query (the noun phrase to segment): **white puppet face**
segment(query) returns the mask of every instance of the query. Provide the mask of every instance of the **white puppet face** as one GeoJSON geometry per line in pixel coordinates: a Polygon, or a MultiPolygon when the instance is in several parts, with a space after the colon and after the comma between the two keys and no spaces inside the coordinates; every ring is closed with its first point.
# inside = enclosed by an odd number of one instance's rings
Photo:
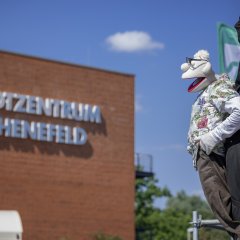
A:
{"type": "Polygon", "coordinates": [[[210,79],[208,79],[209,74],[213,73],[211,67],[211,65],[209,61],[209,54],[204,50],[200,50],[200,51],[194,55],[194,58],[186,58],[186,63],[182,64],[181,67],[182,72],[183,70],[182,79],[186,80],[195,78],[195,79],[188,89],[188,92],[197,92],[202,90],[207,87],[210,83],[210,79]],[[202,57],[202,56],[198,54],[199,52],[201,53],[203,52],[208,54],[207,57],[202,57]]]}

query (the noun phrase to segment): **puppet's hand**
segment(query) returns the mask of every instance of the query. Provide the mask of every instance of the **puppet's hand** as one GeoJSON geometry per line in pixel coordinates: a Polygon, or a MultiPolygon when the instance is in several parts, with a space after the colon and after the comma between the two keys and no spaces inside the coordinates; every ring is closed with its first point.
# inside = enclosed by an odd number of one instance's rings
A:
{"type": "Polygon", "coordinates": [[[200,137],[199,140],[200,148],[204,151],[205,151],[207,155],[211,155],[210,154],[213,150],[216,145],[218,144],[218,140],[209,132],[210,133],[207,133],[200,137]]]}

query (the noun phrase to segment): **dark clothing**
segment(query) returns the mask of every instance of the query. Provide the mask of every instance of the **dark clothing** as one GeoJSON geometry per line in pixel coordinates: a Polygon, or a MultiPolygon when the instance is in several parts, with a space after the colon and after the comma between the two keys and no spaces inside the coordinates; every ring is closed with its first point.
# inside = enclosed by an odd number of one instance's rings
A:
{"type": "Polygon", "coordinates": [[[240,143],[239,143],[235,145],[231,146],[227,152],[226,158],[227,178],[228,183],[232,201],[232,215],[234,220],[239,220],[240,222],[240,143]]]}
{"type": "Polygon", "coordinates": [[[227,150],[226,159],[227,179],[228,184],[232,202],[232,216],[234,220],[236,220],[240,221],[240,131],[236,132],[231,138],[227,139],[227,140],[225,145],[227,150]]]}
{"type": "MultiPolygon", "coordinates": [[[[240,221],[233,220],[232,213],[232,208],[235,208],[231,196],[230,192],[230,188],[227,182],[227,175],[232,174],[232,170],[226,171],[226,163],[225,158],[216,154],[212,153],[208,156],[204,151],[200,149],[199,151],[197,163],[200,180],[203,188],[204,193],[209,204],[214,214],[228,232],[232,237],[236,234],[240,237],[240,221]]],[[[228,181],[234,181],[233,177],[228,181]]],[[[238,210],[234,210],[238,216],[238,210]]],[[[233,172],[237,172],[236,171],[233,166],[233,172]]],[[[237,195],[239,195],[239,191],[237,191],[237,195]]],[[[231,153],[235,154],[235,151],[231,153]]]]}

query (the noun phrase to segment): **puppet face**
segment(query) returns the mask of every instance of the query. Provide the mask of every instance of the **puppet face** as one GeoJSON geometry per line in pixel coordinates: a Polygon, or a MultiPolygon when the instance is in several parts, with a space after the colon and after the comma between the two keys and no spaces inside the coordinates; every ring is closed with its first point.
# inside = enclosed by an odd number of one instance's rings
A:
{"type": "Polygon", "coordinates": [[[188,89],[188,92],[196,92],[200,91],[204,89],[212,82],[212,78],[211,75],[214,75],[212,71],[210,62],[209,61],[209,56],[208,52],[204,50],[199,50],[194,56],[194,58],[186,58],[186,63],[182,64],[181,67],[182,72],[183,70],[182,79],[186,80],[195,78],[195,79],[188,89]]]}

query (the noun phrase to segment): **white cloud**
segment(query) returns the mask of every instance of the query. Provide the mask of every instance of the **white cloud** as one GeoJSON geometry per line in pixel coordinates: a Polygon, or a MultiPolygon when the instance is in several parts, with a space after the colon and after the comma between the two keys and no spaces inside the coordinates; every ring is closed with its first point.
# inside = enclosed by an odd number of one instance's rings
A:
{"type": "Polygon", "coordinates": [[[150,50],[158,49],[162,49],[164,48],[164,44],[160,42],[154,41],[148,33],[140,31],[129,31],[125,32],[120,32],[116,33],[113,35],[109,36],[106,40],[106,42],[109,46],[111,50],[122,52],[134,52],[150,50]]]}

